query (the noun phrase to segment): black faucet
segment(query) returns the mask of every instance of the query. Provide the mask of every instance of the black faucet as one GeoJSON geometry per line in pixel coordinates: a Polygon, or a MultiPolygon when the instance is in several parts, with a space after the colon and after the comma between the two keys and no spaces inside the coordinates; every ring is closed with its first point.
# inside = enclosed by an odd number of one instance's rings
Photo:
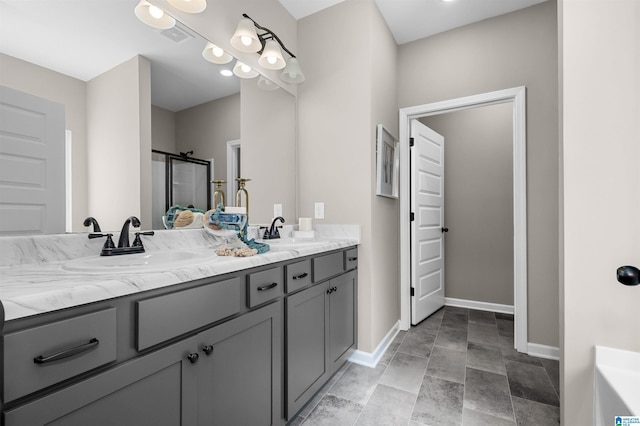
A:
{"type": "Polygon", "coordinates": [[[129,228],[130,224],[135,227],[140,227],[141,224],[139,219],[135,216],[131,216],[126,219],[124,223],[121,231],[117,248],[124,248],[129,247],[129,228]]]}
{"type": "Polygon", "coordinates": [[[97,221],[94,217],[88,217],[84,220],[83,224],[85,227],[93,225],[93,231],[94,233],[98,233],[102,232],[100,227],[97,221]]]}
{"type": "Polygon", "coordinates": [[[282,216],[277,216],[273,221],[271,225],[268,229],[266,229],[264,234],[263,239],[275,239],[280,238],[280,235],[277,227],[276,226],[276,221],[280,221],[285,224],[285,220],[282,216]]]}
{"type": "MultiPolygon", "coordinates": [[[[105,234],[101,233],[92,233],[88,235],[89,239],[104,237],[106,237],[106,241],[100,253],[101,256],[106,256],[127,254],[140,253],[146,252],[145,251],[140,235],[151,236],[155,235],[153,231],[136,232],[133,244],[129,247],[129,226],[140,227],[141,224],[139,218],[132,216],[125,220],[121,232],[117,248],[112,239],[113,234],[109,233],[105,234]]],[[[86,222],[84,226],[88,226],[86,222]]],[[[88,220],[93,218],[88,218],[88,220]]]]}

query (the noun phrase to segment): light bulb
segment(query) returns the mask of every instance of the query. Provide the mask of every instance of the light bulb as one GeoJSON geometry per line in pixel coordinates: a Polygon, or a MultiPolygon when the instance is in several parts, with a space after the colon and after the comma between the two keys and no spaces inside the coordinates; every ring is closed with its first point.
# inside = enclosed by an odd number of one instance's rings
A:
{"type": "Polygon", "coordinates": [[[212,54],[216,57],[220,57],[224,54],[224,50],[223,49],[219,47],[216,47],[212,49],[212,54]]]}
{"type": "Polygon", "coordinates": [[[267,60],[269,64],[275,64],[277,62],[277,58],[274,56],[271,56],[267,57],[267,60]]]}
{"type": "Polygon", "coordinates": [[[245,64],[242,64],[241,67],[242,71],[246,73],[249,73],[247,72],[251,71],[251,67],[245,64]]]}
{"type": "Polygon", "coordinates": [[[164,14],[163,10],[153,5],[150,5],[149,8],[149,13],[153,18],[158,19],[162,18],[162,17],[164,14]]]}
{"type": "Polygon", "coordinates": [[[220,71],[220,74],[224,76],[232,76],[233,74],[233,72],[227,69],[224,69],[220,71]]]}
{"type": "Polygon", "coordinates": [[[250,46],[252,43],[252,38],[248,36],[241,36],[241,40],[242,44],[246,46],[250,46]]]}

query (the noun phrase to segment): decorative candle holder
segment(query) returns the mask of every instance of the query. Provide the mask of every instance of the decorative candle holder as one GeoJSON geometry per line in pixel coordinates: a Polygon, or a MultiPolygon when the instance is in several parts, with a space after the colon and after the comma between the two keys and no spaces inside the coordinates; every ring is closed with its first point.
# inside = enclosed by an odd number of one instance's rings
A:
{"type": "Polygon", "coordinates": [[[247,191],[245,187],[246,182],[250,181],[252,179],[240,178],[236,178],[236,180],[239,184],[239,188],[236,193],[236,207],[245,207],[247,216],[249,215],[249,196],[247,191]],[[243,201],[243,194],[244,196],[244,204],[243,201]]]}
{"type": "Polygon", "coordinates": [[[221,203],[224,207],[225,205],[225,194],[223,190],[222,189],[222,185],[226,183],[228,183],[224,180],[212,180],[211,183],[214,183],[216,187],[215,186],[215,191],[213,195],[213,205],[212,203],[213,208],[216,208],[221,203]]]}

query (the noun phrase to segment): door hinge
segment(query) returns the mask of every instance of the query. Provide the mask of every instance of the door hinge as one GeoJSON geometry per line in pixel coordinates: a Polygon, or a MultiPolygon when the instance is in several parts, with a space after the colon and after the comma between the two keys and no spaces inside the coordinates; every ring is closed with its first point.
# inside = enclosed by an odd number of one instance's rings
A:
{"type": "Polygon", "coordinates": [[[415,295],[415,291],[414,287],[411,287],[410,290],[410,296],[414,296],[415,295]]]}
{"type": "Polygon", "coordinates": [[[414,146],[414,139],[415,138],[411,137],[409,139],[409,146],[412,147],[414,146]]]}
{"type": "Polygon", "coordinates": [[[415,216],[414,212],[411,212],[410,215],[410,221],[414,221],[415,220],[415,216]]]}

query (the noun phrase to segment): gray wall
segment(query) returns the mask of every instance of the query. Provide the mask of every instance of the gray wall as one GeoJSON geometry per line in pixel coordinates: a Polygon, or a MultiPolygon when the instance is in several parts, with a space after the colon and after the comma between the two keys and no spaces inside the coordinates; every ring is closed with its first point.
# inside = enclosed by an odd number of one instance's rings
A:
{"type": "Polygon", "coordinates": [[[445,297],[513,306],[513,215],[512,102],[425,117],[420,121],[445,137],[445,190],[444,205],[445,223],[449,230],[445,238],[445,297]]]}
{"type": "Polygon", "coordinates": [[[358,349],[371,353],[399,319],[398,201],[375,196],[375,128],[378,123],[384,124],[393,134],[397,134],[396,73],[396,45],[373,0],[348,0],[337,5],[302,19],[298,23],[298,54],[308,80],[298,90],[299,136],[299,216],[313,217],[314,202],[325,202],[325,219],[319,223],[359,224],[361,228],[361,244],[359,248],[358,287],[358,349]]]}
{"type": "Polygon", "coordinates": [[[398,92],[399,108],[413,106],[519,86],[527,86],[527,144],[528,284],[528,335],[530,342],[557,347],[559,343],[558,282],[558,125],[558,60],[556,2],[551,0],[531,7],[400,46],[398,56],[398,92]]]}
{"type": "MultiPolygon", "coordinates": [[[[214,179],[226,180],[226,143],[233,140],[240,139],[240,93],[180,111],[175,114],[176,119],[175,130],[175,148],[176,152],[194,151],[193,157],[203,159],[214,158],[214,179]]],[[[227,196],[229,191],[224,191],[227,196]]]]}
{"type": "Polygon", "coordinates": [[[179,153],[176,147],[175,132],[175,113],[171,111],[152,105],[151,122],[152,120],[152,149],[173,153],[179,153]]]}

